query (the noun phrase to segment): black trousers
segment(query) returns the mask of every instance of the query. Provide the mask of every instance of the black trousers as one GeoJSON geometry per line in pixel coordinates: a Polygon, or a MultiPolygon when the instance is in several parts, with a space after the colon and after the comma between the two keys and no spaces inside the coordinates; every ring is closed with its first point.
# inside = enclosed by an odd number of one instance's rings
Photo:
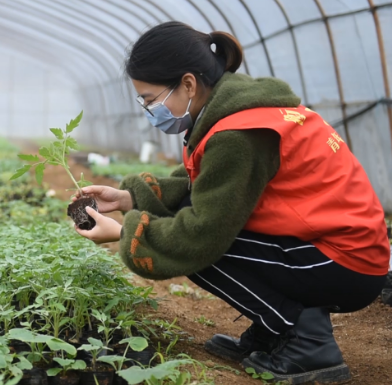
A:
{"type": "Polygon", "coordinates": [[[381,292],[386,276],[374,276],[357,273],[336,263],[311,244],[289,236],[271,236],[241,230],[230,248],[218,262],[203,270],[187,277],[193,282],[202,288],[225,301],[255,323],[262,325],[272,333],[279,334],[292,328],[304,307],[329,307],[331,312],[353,312],[368,306],[381,292]]]}

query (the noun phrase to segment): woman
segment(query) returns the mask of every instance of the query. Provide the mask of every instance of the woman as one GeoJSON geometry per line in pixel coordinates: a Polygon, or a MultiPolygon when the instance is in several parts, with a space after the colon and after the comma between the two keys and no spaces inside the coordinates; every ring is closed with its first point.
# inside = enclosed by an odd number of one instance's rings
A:
{"type": "Polygon", "coordinates": [[[289,380],[297,385],[311,380],[322,383],[347,381],[351,376],[333,336],[329,312],[353,312],[369,305],[380,293],[388,270],[389,248],[382,208],[362,168],[338,133],[316,113],[300,105],[300,100],[283,81],[271,78],[254,79],[235,73],[242,61],[242,50],[235,37],[223,32],[201,33],[179,22],[168,22],[154,27],[139,38],[126,61],[126,70],[138,94],[137,99],[150,123],[167,134],[186,133],[184,140],[184,164],[168,178],[157,178],[150,174],[126,177],[118,190],[103,185],[83,188],[84,193],[95,196],[101,213],[120,210],[125,213],[123,226],[89,209],[89,213],[96,221],[96,227],[90,231],[76,230],[82,235],[98,243],[120,240],[120,252],[124,262],[133,272],[150,279],[166,279],[184,275],[201,287],[222,299],[254,322],[238,339],[217,334],[204,347],[213,354],[240,361],[245,368],[252,367],[258,372],[270,372],[279,380],[289,380]]]}

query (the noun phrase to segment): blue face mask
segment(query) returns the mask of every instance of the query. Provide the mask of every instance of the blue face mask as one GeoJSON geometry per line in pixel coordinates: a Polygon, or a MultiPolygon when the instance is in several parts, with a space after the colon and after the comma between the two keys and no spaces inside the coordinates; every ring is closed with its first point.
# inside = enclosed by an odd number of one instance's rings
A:
{"type": "Polygon", "coordinates": [[[153,113],[153,117],[148,111],[144,111],[146,116],[150,122],[154,127],[159,128],[163,132],[167,134],[178,134],[188,129],[192,128],[193,124],[191,116],[189,110],[191,103],[192,99],[191,98],[188,105],[184,115],[180,117],[175,117],[164,103],[173,92],[173,88],[163,101],[155,104],[151,106],[149,106],[149,110],[153,113]]]}

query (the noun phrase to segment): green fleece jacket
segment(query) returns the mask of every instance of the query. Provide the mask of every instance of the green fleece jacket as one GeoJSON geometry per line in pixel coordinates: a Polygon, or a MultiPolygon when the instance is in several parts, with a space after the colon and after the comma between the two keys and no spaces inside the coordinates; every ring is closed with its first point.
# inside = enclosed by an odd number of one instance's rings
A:
{"type": "MultiPolygon", "coordinates": [[[[260,129],[223,131],[214,135],[208,140],[201,165],[201,171],[189,191],[189,179],[183,164],[167,178],[158,178],[146,173],[136,176],[127,176],[122,182],[119,188],[128,190],[133,198],[134,209],[125,214],[120,243],[120,254],[125,264],[135,273],[149,279],[165,279],[193,274],[217,262],[228,249],[246,223],[267,184],[275,175],[279,167],[279,135],[272,130],[260,127],[260,129]],[[192,205],[178,210],[180,203],[190,191],[192,205]]],[[[271,78],[254,79],[245,75],[226,73],[213,89],[206,103],[204,113],[195,126],[190,137],[187,150],[189,155],[212,126],[224,117],[246,109],[258,107],[297,107],[301,102],[287,84],[277,79],[271,78]]]]}

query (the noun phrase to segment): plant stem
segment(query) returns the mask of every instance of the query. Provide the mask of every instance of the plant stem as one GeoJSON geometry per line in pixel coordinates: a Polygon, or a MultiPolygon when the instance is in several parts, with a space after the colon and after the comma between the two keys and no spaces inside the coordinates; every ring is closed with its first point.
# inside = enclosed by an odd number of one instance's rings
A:
{"type": "Polygon", "coordinates": [[[121,370],[123,365],[126,358],[126,355],[130,346],[130,345],[129,341],[128,344],[125,350],[124,349],[123,358],[119,363],[118,366],[118,371],[120,371],[121,370]]]}
{"type": "Polygon", "coordinates": [[[91,321],[90,315],[87,310],[87,318],[89,327],[89,331],[92,331],[93,329],[91,321]]]}
{"type": "Polygon", "coordinates": [[[67,165],[64,163],[62,164],[65,170],[70,177],[76,187],[78,191],[82,198],[83,194],[81,188],[80,188],[69,169],[68,165],[67,165]]]}
{"type": "Polygon", "coordinates": [[[83,194],[82,191],[78,184],[74,178],[72,174],[69,170],[69,167],[66,160],[65,154],[66,144],[66,140],[68,136],[66,135],[63,140],[63,144],[62,161],[62,165],[70,177],[76,187],[78,191],[82,198],[83,194]]]}

